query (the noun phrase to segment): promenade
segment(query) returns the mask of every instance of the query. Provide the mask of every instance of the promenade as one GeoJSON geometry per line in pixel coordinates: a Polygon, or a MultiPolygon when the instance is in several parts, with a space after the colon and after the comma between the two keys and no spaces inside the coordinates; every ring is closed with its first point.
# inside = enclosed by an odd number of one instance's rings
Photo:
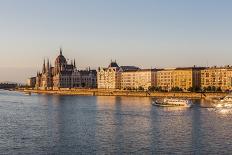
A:
{"type": "Polygon", "coordinates": [[[53,95],[68,95],[93,96],[123,96],[142,97],[172,97],[189,98],[193,98],[197,99],[206,98],[223,97],[227,95],[227,93],[209,93],[211,92],[204,93],[184,92],[157,92],[137,91],[133,91],[115,90],[95,89],[73,89],[53,90],[44,90],[24,89],[19,89],[21,90],[16,90],[18,91],[28,93],[48,94],[53,95]]]}

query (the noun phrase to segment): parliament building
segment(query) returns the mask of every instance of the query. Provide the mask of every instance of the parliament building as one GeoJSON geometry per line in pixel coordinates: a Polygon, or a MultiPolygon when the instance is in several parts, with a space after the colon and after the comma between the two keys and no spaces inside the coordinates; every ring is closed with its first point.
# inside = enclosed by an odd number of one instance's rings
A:
{"type": "MultiPolygon", "coordinates": [[[[48,59],[46,63],[44,59],[42,68],[42,72],[37,72],[37,76],[33,79],[35,79],[35,83],[30,85],[36,89],[47,90],[57,90],[61,88],[96,88],[97,86],[97,74],[96,70],[91,70],[90,68],[85,70],[79,70],[77,69],[75,59],[68,63],[65,57],[63,56],[62,49],[60,49],[60,53],[58,57],[56,58],[54,68],[51,64],[49,60],[48,59]]],[[[34,78],[29,78],[32,79],[34,78]]]]}

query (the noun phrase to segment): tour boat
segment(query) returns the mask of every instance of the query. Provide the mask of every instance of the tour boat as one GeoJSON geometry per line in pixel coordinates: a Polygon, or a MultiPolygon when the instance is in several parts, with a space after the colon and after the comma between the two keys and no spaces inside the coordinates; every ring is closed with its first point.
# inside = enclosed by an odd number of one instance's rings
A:
{"type": "Polygon", "coordinates": [[[226,96],[220,100],[218,101],[220,102],[216,103],[215,107],[218,108],[232,108],[232,94],[226,96]]]}
{"type": "Polygon", "coordinates": [[[31,92],[25,92],[24,94],[27,96],[31,96],[31,92]]]}
{"type": "Polygon", "coordinates": [[[191,107],[192,105],[192,104],[189,100],[183,99],[167,98],[163,98],[165,99],[161,99],[153,101],[153,103],[151,103],[155,106],[166,107],[191,107]]]}
{"type": "Polygon", "coordinates": [[[225,96],[224,98],[220,100],[220,102],[229,103],[229,102],[232,103],[232,94],[225,96]]]}

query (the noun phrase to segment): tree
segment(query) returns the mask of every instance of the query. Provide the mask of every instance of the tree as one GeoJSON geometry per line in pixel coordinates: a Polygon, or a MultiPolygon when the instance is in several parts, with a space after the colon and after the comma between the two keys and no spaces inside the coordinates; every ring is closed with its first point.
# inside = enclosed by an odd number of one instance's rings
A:
{"type": "Polygon", "coordinates": [[[199,87],[190,87],[186,90],[192,92],[197,92],[201,91],[201,88],[199,87]]]}
{"type": "Polygon", "coordinates": [[[206,89],[206,91],[212,91],[212,87],[210,86],[209,85],[206,89]]]}
{"type": "Polygon", "coordinates": [[[154,86],[149,86],[148,90],[152,92],[156,91],[156,87],[154,86]]]}
{"type": "Polygon", "coordinates": [[[222,91],[221,87],[218,87],[216,91],[218,92],[222,92],[222,91]]]}
{"type": "Polygon", "coordinates": [[[199,92],[202,91],[200,87],[195,87],[195,92],[199,92]]]}
{"type": "Polygon", "coordinates": [[[207,87],[203,87],[203,92],[206,92],[207,91],[207,87]]]}
{"type": "Polygon", "coordinates": [[[192,92],[194,92],[194,88],[193,87],[189,87],[187,90],[187,91],[192,92]]]}
{"type": "Polygon", "coordinates": [[[178,87],[174,87],[170,90],[174,92],[179,92],[184,91],[180,88],[178,87]]]}
{"type": "Polygon", "coordinates": [[[212,92],[215,92],[216,91],[216,87],[214,86],[212,86],[211,89],[212,92]]]}
{"type": "Polygon", "coordinates": [[[156,91],[161,92],[163,92],[164,91],[161,86],[159,87],[158,88],[157,86],[156,91]]]}
{"type": "Polygon", "coordinates": [[[138,89],[140,91],[144,91],[144,88],[141,86],[139,86],[138,89]]]}
{"type": "Polygon", "coordinates": [[[87,85],[85,83],[81,83],[81,87],[85,87],[87,85]]]}

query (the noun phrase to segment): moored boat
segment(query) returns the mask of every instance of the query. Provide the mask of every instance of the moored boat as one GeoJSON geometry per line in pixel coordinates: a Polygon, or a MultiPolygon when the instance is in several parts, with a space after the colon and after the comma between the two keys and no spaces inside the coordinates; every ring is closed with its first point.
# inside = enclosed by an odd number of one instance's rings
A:
{"type": "Polygon", "coordinates": [[[221,102],[228,103],[232,103],[232,94],[230,94],[224,97],[224,98],[219,101],[221,102]]]}
{"type": "Polygon", "coordinates": [[[28,96],[31,96],[31,92],[25,92],[24,94],[28,96]]]}
{"type": "Polygon", "coordinates": [[[226,96],[217,102],[215,103],[215,107],[218,108],[232,108],[232,94],[230,94],[226,96]]]}
{"type": "Polygon", "coordinates": [[[192,105],[191,101],[184,99],[169,98],[166,98],[162,99],[158,99],[154,101],[153,101],[152,105],[156,106],[165,107],[191,107],[192,105]]]}

